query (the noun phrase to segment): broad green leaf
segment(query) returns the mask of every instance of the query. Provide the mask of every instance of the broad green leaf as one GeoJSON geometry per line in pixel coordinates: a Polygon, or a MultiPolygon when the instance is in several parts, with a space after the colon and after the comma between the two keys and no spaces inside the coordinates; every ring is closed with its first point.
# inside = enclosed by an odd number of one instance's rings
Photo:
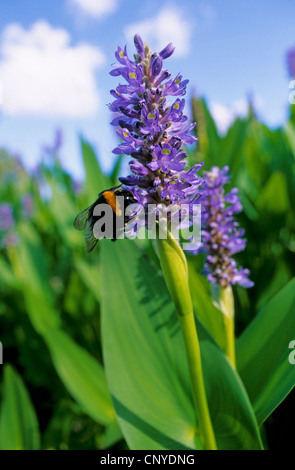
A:
{"type": "Polygon", "coordinates": [[[259,424],[263,423],[266,419],[283,400],[295,385],[295,366],[290,364],[288,357],[290,353],[289,344],[295,337],[295,277],[265,305],[243,333],[237,343],[237,366],[254,408],[259,424]]]}
{"type": "Polygon", "coordinates": [[[209,111],[205,100],[203,99],[193,98],[192,103],[193,120],[196,122],[196,132],[198,139],[196,147],[196,158],[191,162],[196,164],[196,161],[205,161],[206,169],[209,169],[213,165],[217,163],[216,159],[219,155],[218,148],[220,140],[215,123],[209,111]]]}
{"type": "Polygon", "coordinates": [[[255,119],[250,119],[247,133],[241,153],[241,163],[243,164],[242,171],[239,171],[238,183],[238,187],[243,189],[250,197],[252,201],[256,199],[268,178],[268,174],[270,173],[269,166],[271,162],[273,149],[271,142],[272,135],[270,130],[266,126],[255,119]]]}
{"type": "Polygon", "coordinates": [[[0,422],[0,450],[38,450],[40,447],[40,440],[39,427],[36,414],[30,398],[25,386],[19,375],[14,371],[10,365],[4,365],[3,401],[1,405],[0,422]]]}
{"type": "Polygon", "coordinates": [[[97,439],[98,447],[101,449],[106,449],[111,447],[115,445],[118,441],[123,439],[122,431],[121,430],[118,424],[117,420],[116,420],[106,427],[105,433],[97,439]]]}
{"type": "Polygon", "coordinates": [[[259,214],[255,208],[253,204],[248,196],[245,191],[244,191],[239,188],[239,190],[241,201],[243,208],[244,213],[246,214],[249,219],[255,221],[259,219],[259,214]]]}
{"type": "Polygon", "coordinates": [[[61,242],[68,244],[72,249],[76,246],[82,245],[83,240],[80,234],[74,228],[73,224],[74,220],[78,213],[77,207],[68,194],[64,188],[59,186],[55,181],[51,179],[50,184],[52,191],[52,195],[49,206],[51,210],[53,216],[59,233],[61,237],[61,242]]]}
{"type": "Polygon", "coordinates": [[[226,345],[225,342],[225,337],[223,313],[215,307],[212,301],[205,276],[198,273],[192,263],[188,262],[189,272],[189,277],[190,289],[195,313],[197,317],[212,336],[221,349],[225,350],[226,345]]]}
{"type": "Polygon", "coordinates": [[[41,333],[48,328],[58,327],[60,323],[59,314],[51,307],[52,303],[52,293],[49,285],[48,262],[39,236],[33,227],[28,224],[21,224],[17,227],[21,242],[13,249],[9,251],[10,259],[14,273],[20,284],[26,305],[26,309],[32,323],[37,332],[41,333]]]}
{"type": "MultiPolygon", "coordinates": [[[[103,276],[101,289],[102,303],[102,334],[104,358],[107,377],[119,423],[125,438],[131,449],[172,449],[201,448],[197,433],[195,414],[192,401],[189,374],[183,341],[177,316],[161,274],[132,241],[125,240],[114,243],[107,241],[101,244],[103,276]]],[[[209,406],[219,448],[240,449],[244,448],[253,449],[260,448],[259,433],[254,415],[242,384],[219,348],[199,322],[198,327],[209,406]]]]}
{"type": "Polygon", "coordinates": [[[266,289],[262,293],[257,302],[256,307],[258,310],[265,304],[290,280],[291,276],[290,271],[286,263],[280,260],[276,264],[276,269],[273,277],[269,277],[269,282],[266,289]]]}
{"type": "Polygon", "coordinates": [[[29,286],[25,286],[23,292],[26,308],[27,313],[33,326],[37,333],[41,334],[45,333],[48,329],[52,328],[56,328],[60,326],[60,318],[59,314],[50,304],[46,296],[41,293],[43,292],[34,292],[29,286]]]}
{"type": "Polygon", "coordinates": [[[93,294],[99,303],[100,300],[100,295],[99,288],[101,275],[100,266],[87,263],[81,259],[75,259],[75,266],[81,278],[89,289],[93,294]]]}
{"type": "Polygon", "coordinates": [[[49,348],[55,368],[62,381],[75,400],[76,400],[89,416],[99,423],[106,425],[112,423],[115,419],[115,415],[107,385],[104,371],[100,363],[62,331],[53,329],[48,331],[44,334],[44,338],[49,348]]]}
{"type": "Polygon", "coordinates": [[[112,185],[114,186],[118,184],[118,178],[120,175],[120,173],[122,165],[124,158],[126,159],[125,155],[119,155],[117,158],[112,170],[110,177],[112,185]]]}
{"type": "Polygon", "coordinates": [[[110,186],[110,182],[108,177],[104,175],[99,165],[98,160],[94,151],[91,145],[82,138],[81,139],[81,147],[83,158],[84,166],[86,174],[86,183],[85,181],[87,195],[88,195],[89,204],[93,203],[97,197],[99,193],[110,186]]]}
{"type": "Polygon", "coordinates": [[[15,276],[12,270],[10,265],[8,263],[4,258],[4,257],[0,256],[0,278],[4,285],[11,288],[17,289],[21,286],[18,280],[15,276]]]}
{"type": "Polygon", "coordinates": [[[43,292],[46,296],[51,297],[48,279],[48,263],[47,254],[43,246],[39,235],[32,225],[25,223],[20,223],[17,227],[17,232],[20,238],[20,242],[15,249],[10,251],[11,260],[10,259],[15,275],[24,285],[28,285],[34,292],[43,292]]]}
{"type": "Polygon", "coordinates": [[[16,271],[20,271],[19,275],[23,285],[23,292],[26,304],[27,312],[34,327],[38,333],[42,335],[48,346],[52,355],[54,365],[65,385],[72,395],[88,414],[99,423],[104,424],[111,423],[115,417],[102,366],[84,350],[73,342],[67,335],[58,329],[60,324],[59,316],[52,306],[52,301],[48,285],[46,291],[41,288],[48,275],[39,238],[33,230],[26,227],[22,232],[22,242],[14,255],[14,263],[17,267],[16,271]]]}
{"type": "Polygon", "coordinates": [[[295,161],[295,128],[291,121],[287,121],[286,123],[285,132],[286,135],[289,143],[290,148],[292,152],[295,161]]]}
{"type": "Polygon", "coordinates": [[[225,165],[229,165],[230,169],[230,173],[233,175],[231,180],[231,184],[234,184],[236,177],[240,170],[243,165],[242,156],[242,149],[246,139],[249,128],[249,119],[236,119],[226,135],[222,140],[220,144],[219,151],[219,156],[217,164],[221,167],[225,165]]]}

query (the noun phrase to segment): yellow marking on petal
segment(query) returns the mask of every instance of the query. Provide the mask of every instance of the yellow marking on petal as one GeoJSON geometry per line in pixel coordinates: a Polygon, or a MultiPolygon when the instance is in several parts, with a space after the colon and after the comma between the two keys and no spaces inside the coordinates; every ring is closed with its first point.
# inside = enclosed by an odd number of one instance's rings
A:
{"type": "Polygon", "coordinates": [[[123,136],[125,137],[129,137],[129,134],[127,132],[123,132],[123,136]]]}
{"type": "Polygon", "coordinates": [[[115,91],[118,96],[120,96],[120,94],[116,89],[115,91]]]}
{"type": "Polygon", "coordinates": [[[137,78],[137,77],[136,73],[132,72],[134,73],[130,72],[129,74],[129,78],[137,78]]]}
{"type": "Polygon", "coordinates": [[[180,82],[180,81],[177,77],[175,80],[176,85],[177,84],[181,83],[180,82]]]}
{"type": "Polygon", "coordinates": [[[166,155],[170,155],[171,153],[172,152],[168,149],[163,149],[161,153],[164,155],[165,154],[166,155]]]}
{"type": "Polygon", "coordinates": [[[119,54],[119,55],[121,59],[124,55],[124,51],[122,50],[119,54]]]}
{"type": "Polygon", "coordinates": [[[147,115],[148,119],[155,119],[156,118],[156,114],[154,113],[150,113],[147,115]]]}
{"type": "Polygon", "coordinates": [[[179,109],[179,104],[177,103],[175,104],[174,104],[173,108],[178,109],[179,109]]]}

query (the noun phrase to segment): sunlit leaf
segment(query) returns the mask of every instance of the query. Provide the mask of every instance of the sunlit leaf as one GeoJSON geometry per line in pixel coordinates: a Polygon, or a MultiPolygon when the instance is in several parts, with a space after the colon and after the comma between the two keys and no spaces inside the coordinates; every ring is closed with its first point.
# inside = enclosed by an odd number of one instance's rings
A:
{"type": "MultiPolygon", "coordinates": [[[[189,374],[183,341],[174,307],[170,299],[161,274],[132,241],[125,241],[113,243],[106,241],[102,244],[102,265],[104,274],[101,287],[103,348],[107,377],[118,419],[125,438],[131,449],[173,449],[200,448],[191,393],[189,374]]],[[[208,402],[219,448],[240,449],[245,448],[254,449],[260,448],[259,432],[251,406],[242,384],[222,352],[206,331],[198,324],[208,402]]]]}
{"type": "Polygon", "coordinates": [[[88,197],[89,205],[94,202],[97,197],[98,193],[111,186],[111,184],[108,177],[104,175],[101,169],[96,155],[94,151],[92,146],[85,140],[81,137],[80,141],[85,171],[86,173],[86,179],[85,184],[88,197]]]}
{"type": "Polygon", "coordinates": [[[10,365],[4,365],[3,399],[0,410],[0,450],[38,450],[40,447],[40,439],[39,428],[36,413],[27,390],[21,378],[13,369],[10,365]]]}
{"type": "Polygon", "coordinates": [[[70,337],[60,330],[48,330],[44,336],[44,338],[49,348],[55,368],[64,384],[74,398],[81,406],[89,416],[99,423],[104,424],[110,424],[115,420],[115,416],[113,407],[107,385],[103,368],[88,352],[74,342],[70,337]]]}
{"type": "Polygon", "coordinates": [[[282,401],[295,385],[295,369],[288,359],[290,352],[289,345],[291,341],[295,339],[295,279],[293,279],[264,306],[239,339],[237,345],[237,363],[238,369],[253,405],[259,424],[263,423],[265,420],[282,401]]]}

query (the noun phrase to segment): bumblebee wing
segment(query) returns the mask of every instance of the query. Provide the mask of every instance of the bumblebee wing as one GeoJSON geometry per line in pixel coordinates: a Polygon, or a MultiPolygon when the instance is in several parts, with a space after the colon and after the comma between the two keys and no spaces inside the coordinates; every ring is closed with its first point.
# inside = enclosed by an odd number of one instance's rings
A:
{"type": "Polygon", "coordinates": [[[81,231],[86,229],[89,222],[89,213],[91,206],[90,206],[77,215],[74,221],[74,226],[76,229],[81,231]]]}
{"type": "Polygon", "coordinates": [[[85,235],[86,247],[88,253],[90,253],[95,247],[98,241],[98,239],[94,237],[92,228],[89,228],[86,233],[85,235]]]}

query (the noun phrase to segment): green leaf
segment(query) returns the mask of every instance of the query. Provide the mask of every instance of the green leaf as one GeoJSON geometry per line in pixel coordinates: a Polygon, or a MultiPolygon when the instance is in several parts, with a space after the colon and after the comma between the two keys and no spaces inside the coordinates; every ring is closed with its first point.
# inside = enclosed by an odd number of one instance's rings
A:
{"type": "Polygon", "coordinates": [[[65,243],[71,247],[71,249],[76,246],[81,246],[83,241],[81,236],[74,228],[73,224],[74,220],[78,213],[77,208],[70,196],[66,191],[66,189],[62,187],[56,182],[52,178],[48,178],[52,191],[52,195],[49,206],[55,220],[55,222],[63,243],[65,243]]]}
{"type": "Polygon", "coordinates": [[[81,278],[90,291],[91,291],[99,303],[100,297],[99,287],[101,275],[100,269],[100,265],[92,265],[86,262],[82,259],[75,259],[75,266],[81,278]]]}
{"type": "Polygon", "coordinates": [[[55,368],[61,379],[64,384],[73,397],[90,417],[99,423],[106,425],[112,423],[115,419],[115,415],[107,385],[103,368],[89,353],[79,346],[61,330],[49,330],[44,334],[44,338],[49,348],[55,368]]]}
{"type": "Polygon", "coordinates": [[[285,175],[282,172],[278,171],[273,173],[261,192],[257,201],[257,206],[260,211],[266,211],[274,213],[282,213],[286,212],[289,208],[289,200],[287,188],[287,183],[285,175]]]}
{"type": "MultiPolygon", "coordinates": [[[[131,449],[139,450],[201,448],[197,433],[189,374],[184,345],[176,312],[160,272],[135,245],[132,241],[125,240],[112,243],[106,240],[101,246],[103,280],[101,288],[102,304],[102,334],[104,358],[107,377],[119,423],[125,438],[131,449]]],[[[209,407],[217,440],[218,448],[239,449],[243,448],[254,449],[260,448],[259,431],[247,396],[240,380],[212,338],[199,323],[198,328],[209,407]]]]}
{"type": "Polygon", "coordinates": [[[287,121],[286,123],[285,132],[289,145],[293,155],[295,161],[295,127],[293,126],[291,121],[287,121]]]}
{"type": "Polygon", "coordinates": [[[288,357],[290,353],[289,344],[295,337],[295,277],[289,283],[264,306],[238,340],[237,345],[237,363],[238,369],[253,405],[259,424],[263,423],[266,419],[283,400],[295,385],[295,367],[289,363],[288,357]]]}
{"type": "Polygon", "coordinates": [[[224,329],[225,325],[223,316],[224,314],[217,308],[213,304],[208,287],[208,283],[204,275],[202,275],[196,271],[196,269],[192,263],[188,261],[189,273],[189,279],[191,295],[194,307],[194,310],[197,317],[212,336],[221,349],[225,350],[226,348],[225,330],[224,329]]]}
{"type": "Polygon", "coordinates": [[[81,146],[85,171],[86,173],[86,189],[88,197],[89,204],[93,203],[97,197],[99,193],[110,186],[110,182],[108,177],[104,175],[101,169],[97,158],[92,146],[81,137],[81,146]]]}
{"type": "Polygon", "coordinates": [[[31,225],[27,224],[19,224],[18,231],[21,241],[16,248],[10,251],[10,259],[14,273],[21,286],[26,306],[27,312],[34,327],[39,334],[46,330],[46,329],[59,326],[60,322],[59,314],[51,307],[53,301],[52,294],[49,284],[48,261],[41,242],[39,235],[31,225]]]}
{"type": "Polygon", "coordinates": [[[124,155],[119,155],[117,158],[112,170],[110,177],[111,181],[114,186],[118,184],[118,177],[120,176],[121,166],[122,168],[122,163],[125,157],[124,155]]]}
{"type": "Polygon", "coordinates": [[[45,333],[48,329],[52,328],[56,328],[60,326],[60,318],[59,314],[50,304],[48,300],[45,295],[40,292],[35,292],[29,287],[24,287],[23,295],[25,300],[26,310],[32,324],[37,333],[41,334],[45,333]]]}
{"type": "Polygon", "coordinates": [[[36,414],[29,395],[23,382],[19,375],[14,371],[10,365],[5,365],[4,369],[3,400],[1,408],[0,423],[0,450],[36,450],[40,449],[40,440],[39,427],[36,414]]]}
{"type": "Polygon", "coordinates": [[[123,439],[122,432],[116,420],[109,425],[107,426],[104,434],[97,439],[98,447],[101,449],[105,449],[109,448],[113,446],[119,441],[123,439]]]}
{"type": "Polygon", "coordinates": [[[286,263],[279,259],[276,263],[275,268],[275,272],[272,278],[271,275],[268,280],[267,288],[263,291],[261,295],[258,299],[256,306],[259,310],[277,293],[278,293],[281,288],[290,280],[291,276],[290,271],[286,263]]]}
{"type": "Polygon", "coordinates": [[[224,139],[222,139],[219,149],[219,156],[217,164],[221,167],[225,165],[230,165],[230,172],[232,175],[231,184],[233,185],[236,177],[240,170],[243,166],[243,162],[241,161],[242,155],[242,149],[245,143],[247,135],[249,128],[249,119],[243,119],[238,118],[234,122],[224,139]]]}
{"type": "Polygon", "coordinates": [[[17,289],[21,286],[17,278],[15,277],[10,265],[9,265],[5,259],[5,258],[0,255],[0,271],[1,283],[2,281],[5,286],[15,289],[17,289]]]}
{"type": "Polygon", "coordinates": [[[209,169],[212,165],[217,163],[216,158],[219,154],[218,148],[220,141],[215,122],[210,113],[206,102],[204,98],[199,99],[194,97],[192,100],[192,105],[193,119],[196,123],[196,134],[198,138],[195,159],[191,162],[196,164],[196,161],[205,161],[206,169],[209,169]]]}
{"type": "Polygon", "coordinates": [[[11,250],[11,262],[15,275],[23,285],[30,286],[33,291],[38,292],[44,292],[49,298],[51,294],[48,281],[48,259],[39,235],[32,225],[25,223],[20,223],[17,227],[17,232],[20,238],[20,242],[17,246],[15,250],[11,250]]]}

